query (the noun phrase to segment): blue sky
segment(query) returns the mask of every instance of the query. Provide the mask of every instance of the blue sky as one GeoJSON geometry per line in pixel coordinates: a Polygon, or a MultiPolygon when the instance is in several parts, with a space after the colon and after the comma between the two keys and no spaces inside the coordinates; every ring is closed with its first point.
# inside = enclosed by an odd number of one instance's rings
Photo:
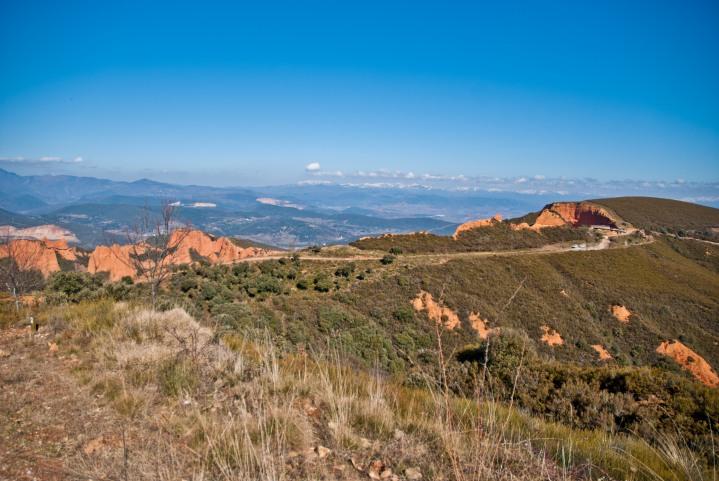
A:
{"type": "Polygon", "coordinates": [[[621,179],[719,181],[719,5],[715,2],[285,2],[43,2],[6,0],[0,5],[0,167],[24,173],[78,173],[119,178],[149,177],[163,180],[224,185],[260,185],[375,173],[516,177],[531,176],[621,179]]]}

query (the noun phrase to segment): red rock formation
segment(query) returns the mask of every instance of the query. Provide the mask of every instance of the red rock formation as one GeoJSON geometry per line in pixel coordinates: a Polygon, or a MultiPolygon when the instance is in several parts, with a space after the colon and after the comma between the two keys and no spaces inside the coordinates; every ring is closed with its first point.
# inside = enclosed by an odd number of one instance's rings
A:
{"type": "Polygon", "coordinates": [[[96,247],[89,257],[88,266],[88,272],[92,274],[103,272],[108,272],[110,281],[117,281],[126,276],[136,279],[136,272],[132,265],[130,255],[134,250],[141,251],[129,245],[120,245],[114,244],[111,246],[100,245],[96,247]]]}
{"type": "Polygon", "coordinates": [[[54,240],[44,239],[45,245],[53,249],[59,255],[64,259],[70,261],[76,261],[77,259],[76,250],[68,245],[64,239],[54,240]]]}
{"type": "Polygon", "coordinates": [[[490,226],[497,224],[502,221],[502,217],[499,213],[490,218],[471,221],[464,223],[457,227],[452,238],[456,240],[461,233],[466,231],[478,228],[490,226]]]}
{"type": "Polygon", "coordinates": [[[178,247],[172,258],[172,263],[176,264],[191,263],[192,261],[191,249],[211,263],[231,263],[246,258],[263,254],[265,251],[254,247],[242,248],[237,246],[229,239],[224,237],[214,238],[203,232],[198,230],[192,230],[188,231],[175,231],[170,240],[170,245],[178,247]]]}
{"type": "Polygon", "coordinates": [[[22,270],[38,270],[45,276],[60,270],[60,266],[57,259],[58,255],[65,259],[75,261],[77,258],[74,248],[69,247],[64,240],[51,241],[45,240],[23,239],[15,239],[4,245],[0,245],[0,258],[12,256],[22,270]]]}
{"type": "Polygon", "coordinates": [[[618,217],[601,206],[588,202],[558,202],[545,206],[542,210],[535,221],[531,226],[526,223],[514,224],[512,227],[517,230],[529,228],[537,230],[547,227],[568,226],[576,227],[583,226],[601,225],[611,227],[616,227],[620,221],[618,217]]]}
{"type": "MultiPolygon", "coordinates": [[[[172,233],[169,243],[174,249],[173,253],[168,256],[167,263],[173,265],[188,264],[194,262],[193,252],[212,263],[233,263],[245,258],[266,255],[271,252],[261,249],[252,247],[244,248],[236,246],[230,239],[223,237],[215,238],[199,230],[179,230],[172,233]]],[[[90,256],[88,267],[89,273],[105,272],[109,273],[110,280],[115,281],[127,276],[140,281],[131,260],[131,255],[142,253],[144,249],[141,244],[136,247],[125,245],[115,245],[111,246],[98,246],[90,256]]]]}

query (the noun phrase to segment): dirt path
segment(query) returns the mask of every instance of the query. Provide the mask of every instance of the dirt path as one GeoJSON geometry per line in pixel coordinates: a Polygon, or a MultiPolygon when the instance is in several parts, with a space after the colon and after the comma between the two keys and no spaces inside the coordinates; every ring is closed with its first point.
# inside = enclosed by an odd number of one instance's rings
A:
{"type": "MultiPolygon", "coordinates": [[[[590,251],[627,248],[652,243],[654,239],[650,238],[640,243],[612,247],[609,237],[604,236],[602,240],[583,249],[578,250],[567,245],[553,244],[537,248],[509,250],[442,253],[410,254],[404,254],[400,257],[405,260],[425,260],[429,263],[443,263],[449,260],[466,258],[499,257],[551,254],[573,252],[590,251]]],[[[300,255],[301,260],[332,262],[362,261],[369,260],[379,260],[384,256],[378,255],[334,256],[300,255]]],[[[258,257],[244,258],[239,262],[261,262],[267,260],[277,260],[285,257],[289,254],[258,257]]]]}
{"type": "Polygon", "coordinates": [[[122,479],[124,456],[122,440],[122,424],[109,406],[104,406],[86,389],[77,383],[70,370],[79,363],[75,357],[60,354],[48,345],[47,335],[41,332],[30,339],[28,329],[11,328],[0,331],[0,480],[48,480],[52,481],[79,480],[122,479]]]}
{"type": "Polygon", "coordinates": [[[684,236],[679,236],[675,234],[663,234],[658,232],[654,232],[654,234],[659,235],[665,235],[666,237],[670,237],[679,240],[691,240],[708,244],[716,246],[719,246],[719,242],[711,241],[709,240],[692,237],[684,236]]]}

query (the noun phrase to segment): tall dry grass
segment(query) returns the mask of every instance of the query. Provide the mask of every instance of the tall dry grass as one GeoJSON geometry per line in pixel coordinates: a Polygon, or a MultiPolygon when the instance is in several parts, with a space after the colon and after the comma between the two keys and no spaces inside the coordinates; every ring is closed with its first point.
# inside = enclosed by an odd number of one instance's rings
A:
{"type": "MultiPolygon", "coordinates": [[[[45,314],[57,326],[65,349],[75,349],[82,359],[77,376],[118,412],[118,430],[127,433],[128,472],[121,452],[102,461],[84,457],[77,467],[86,475],[135,479],[237,480],[364,479],[379,465],[390,479],[403,479],[407,469],[417,469],[425,479],[468,480],[553,480],[607,479],[646,480],[715,480],[676,438],[661,446],[649,446],[635,438],[592,431],[579,431],[527,416],[510,405],[494,402],[480,378],[475,399],[454,397],[446,384],[446,358],[437,359],[445,375],[438,383],[427,375],[427,389],[408,388],[376,372],[356,371],[343,362],[342,352],[330,350],[309,355],[280,353],[268,335],[253,340],[234,335],[219,337],[213,330],[198,323],[181,308],[159,313],[136,305],[95,302],[45,314]]],[[[438,353],[442,352],[442,331],[437,331],[438,353]]]]}

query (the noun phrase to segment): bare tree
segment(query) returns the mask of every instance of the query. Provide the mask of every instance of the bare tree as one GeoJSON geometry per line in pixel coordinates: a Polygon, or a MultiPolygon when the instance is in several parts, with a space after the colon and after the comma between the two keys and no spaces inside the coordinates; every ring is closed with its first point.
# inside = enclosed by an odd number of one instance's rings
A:
{"type": "Polygon", "coordinates": [[[43,276],[37,269],[37,262],[42,254],[42,247],[39,241],[23,239],[15,239],[8,230],[0,241],[0,281],[13,297],[15,301],[16,311],[19,311],[20,297],[25,294],[42,287],[43,281],[43,276]]]}
{"type": "Polygon", "coordinates": [[[117,256],[119,260],[128,265],[133,269],[138,279],[148,283],[151,290],[152,305],[155,306],[160,287],[170,274],[172,265],[177,259],[179,247],[190,232],[189,224],[179,224],[176,219],[178,205],[165,200],[160,206],[159,215],[154,213],[146,206],[137,223],[126,231],[126,239],[129,246],[129,257],[117,256]]]}

